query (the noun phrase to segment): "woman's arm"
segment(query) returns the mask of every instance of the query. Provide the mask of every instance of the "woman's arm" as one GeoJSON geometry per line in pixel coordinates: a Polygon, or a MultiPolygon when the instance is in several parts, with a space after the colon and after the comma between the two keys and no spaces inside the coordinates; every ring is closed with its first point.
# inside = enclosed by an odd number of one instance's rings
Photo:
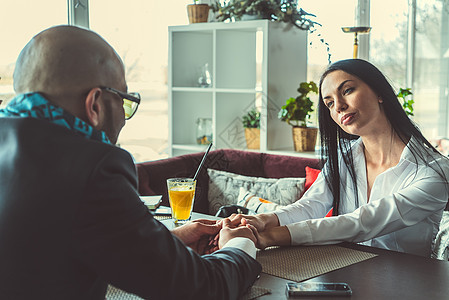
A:
{"type": "MultiPolygon", "coordinates": [[[[353,212],[334,217],[308,220],[288,225],[287,227],[292,237],[292,244],[296,245],[301,244],[305,245],[310,244],[329,244],[343,241],[356,242],[364,241],[415,225],[419,223],[436,212],[443,210],[447,202],[448,196],[448,190],[447,182],[437,174],[430,175],[430,170],[427,175],[423,176],[418,175],[414,182],[407,187],[403,189],[379,199],[371,201],[367,204],[361,206],[353,212]]],[[[426,234],[432,234],[432,232],[426,232],[426,234]]]]}
{"type": "Polygon", "coordinates": [[[298,200],[294,203],[270,213],[266,213],[254,215],[250,215],[234,214],[229,217],[234,226],[239,226],[243,217],[250,224],[254,226],[260,233],[270,228],[293,223],[305,220],[324,217],[331,208],[333,199],[332,195],[322,174],[320,173],[317,179],[305,194],[298,200]]]}
{"type": "Polygon", "coordinates": [[[285,207],[279,209],[274,212],[278,219],[279,225],[285,225],[311,219],[322,218],[327,214],[332,207],[333,200],[333,196],[327,184],[322,172],[318,176],[316,180],[301,198],[295,202],[285,207]]]}

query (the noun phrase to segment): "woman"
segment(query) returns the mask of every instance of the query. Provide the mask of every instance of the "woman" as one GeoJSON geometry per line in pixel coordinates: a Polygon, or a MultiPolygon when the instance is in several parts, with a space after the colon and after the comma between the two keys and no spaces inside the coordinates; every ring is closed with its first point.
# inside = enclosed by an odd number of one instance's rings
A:
{"type": "Polygon", "coordinates": [[[329,66],[321,77],[319,99],[319,117],[322,151],[324,166],[316,181],[300,200],[273,213],[253,216],[234,215],[230,217],[234,224],[253,224],[258,230],[258,247],[262,249],[272,245],[295,245],[330,244],[344,241],[363,242],[367,245],[425,256],[430,256],[433,241],[438,230],[443,210],[448,200],[448,161],[427,141],[405,113],[397,98],[393,89],[381,72],[370,63],[359,59],[351,59],[337,62],[329,66]],[[332,207],[333,217],[323,218],[332,207]]]}

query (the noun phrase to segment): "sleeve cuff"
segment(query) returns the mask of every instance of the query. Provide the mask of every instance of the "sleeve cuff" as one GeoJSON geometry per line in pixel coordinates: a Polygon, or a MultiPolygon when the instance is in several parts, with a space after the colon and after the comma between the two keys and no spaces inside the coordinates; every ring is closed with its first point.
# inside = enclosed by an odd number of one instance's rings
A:
{"type": "Polygon", "coordinates": [[[283,226],[288,224],[292,222],[289,222],[289,218],[288,214],[285,211],[281,210],[277,210],[274,212],[278,218],[279,222],[279,226],[283,226]]]}
{"type": "Polygon", "coordinates": [[[310,244],[313,242],[312,237],[311,231],[306,221],[295,223],[294,223],[286,225],[286,226],[290,233],[291,239],[291,244],[294,245],[301,245],[310,244]]]}
{"type": "Polygon", "coordinates": [[[230,240],[225,244],[223,248],[234,247],[232,248],[237,248],[243,251],[249,255],[253,258],[256,259],[256,248],[254,242],[248,238],[241,237],[237,237],[230,240]]]}

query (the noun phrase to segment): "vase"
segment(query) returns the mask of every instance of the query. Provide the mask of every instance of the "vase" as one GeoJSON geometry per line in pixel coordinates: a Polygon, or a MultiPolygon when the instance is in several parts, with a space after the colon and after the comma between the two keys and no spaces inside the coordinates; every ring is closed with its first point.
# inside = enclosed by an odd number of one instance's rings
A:
{"type": "Polygon", "coordinates": [[[197,144],[202,145],[209,145],[212,141],[212,119],[210,118],[198,118],[196,124],[197,124],[196,133],[196,140],[197,144]]]}
{"type": "Polygon", "coordinates": [[[201,69],[201,74],[199,78],[198,79],[198,83],[199,87],[205,88],[210,87],[212,80],[211,82],[211,77],[208,64],[207,62],[201,69]]]}
{"type": "Polygon", "coordinates": [[[260,129],[258,128],[245,128],[245,136],[248,150],[249,149],[253,149],[257,150],[260,149],[260,129]]]}
{"type": "Polygon", "coordinates": [[[189,21],[189,23],[199,23],[206,22],[208,21],[209,9],[209,5],[207,4],[191,4],[187,6],[189,21]]]}
{"type": "Polygon", "coordinates": [[[313,151],[315,150],[318,128],[292,127],[293,139],[294,145],[295,152],[313,151]]]}

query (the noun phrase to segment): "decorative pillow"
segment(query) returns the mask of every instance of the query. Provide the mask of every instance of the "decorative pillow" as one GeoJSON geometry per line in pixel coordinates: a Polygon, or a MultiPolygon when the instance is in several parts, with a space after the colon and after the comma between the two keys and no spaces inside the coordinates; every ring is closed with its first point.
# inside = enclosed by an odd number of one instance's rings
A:
{"type": "Polygon", "coordinates": [[[209,177],[209,190],[208,194],[209,206],[209,214],[215,214],[221,206],[237,204],[240,188],[243,187],[248,191],[272,202],[281,205],[287,205],[295,201],[301,197],[304,190],[305,178],[284,178],[278,179],[246,176],[212,169],[207,169],[209,177]]]}
{"type": "Polygon", "coordinates": [[[240,190],[237,204],[246,208],[249,210],[248,214],[253,214],[273,212],[278,208],[285,207],[283,206],[264,199],[256,196],[256,195],[248,191],[244,188],[240,186],[240,190]]]}
{"type": "MultiPolygon", "coordinates": [[[[313,183],[314,183],[321,171],[321,170],[311,168],[307,166],[305,167],[306,175],[306,179],[304,192],[308,190],[313,183]]],[[[327,213],[325,217],[331,217],[333,213],[333,209],[332,207],[328,213],[327,213]]]]}
{"type": "Polygon", "coordinates": [[[321,171],[321,170],[311,168],[307,166],[305,167],[306,175],[306,180],[305,185],[304,192],[308,190],[310,187],[315,181],[321,171]]]}
{"type": "Polygon", "coordinates": [[[444,210],[440,224],[439,232],[437,234],[434,243],[432,252],[430,257],[442,260],[449,260],[449,212],[444,210]]]}

